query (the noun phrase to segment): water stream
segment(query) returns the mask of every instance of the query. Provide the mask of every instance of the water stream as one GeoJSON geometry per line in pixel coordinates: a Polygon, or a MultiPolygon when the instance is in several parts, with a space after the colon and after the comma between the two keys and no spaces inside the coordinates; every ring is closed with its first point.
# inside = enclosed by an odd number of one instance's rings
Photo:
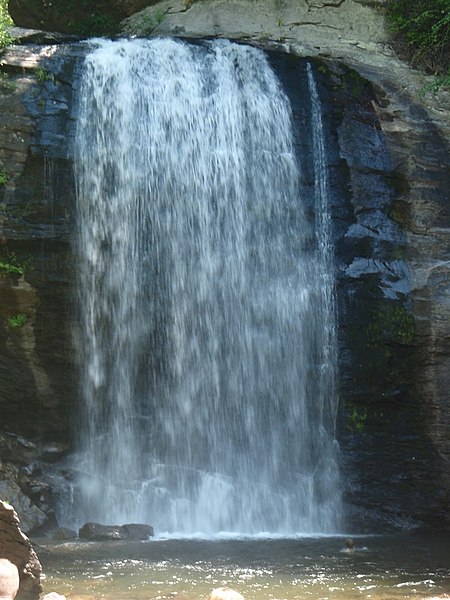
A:
{"type": "Polygon", "coordinates": [[[149,522],[162,531],[181,534],[231,532],[254,534],[266,531],[283,535],[337,532],[341,525],[341,498],[334,426],[337,407],[333,274],[325,148],[318,95],[311,69],[307,75],[311,93],[303,99],[313,122],[305,124],[305,135],[311,136],[314,156],[299,156],[293,141],[293,121],[289,101],[262,50],[223,41],[193,44],[167,39],[97,42],[86,60],[80,85],[75,167],[77,198],[80,327],[77,336],[83,409],[76,430],[79,443],[76,489],[68,510],[75,522],[149,522]],[[305,165],[312,163],[315,172],[316,218],[311,216],[299,191],[305,165]]]}

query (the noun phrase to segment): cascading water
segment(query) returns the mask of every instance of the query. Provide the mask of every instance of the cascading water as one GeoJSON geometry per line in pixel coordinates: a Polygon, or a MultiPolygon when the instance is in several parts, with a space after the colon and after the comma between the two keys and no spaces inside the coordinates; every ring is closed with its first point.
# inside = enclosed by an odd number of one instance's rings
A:
{"type": "Polygon", "coordinates": [[[152,523],[159,531],[214,534],[223,531],[251,534],[266,532],[282,534],[332,532],[340,525],[340,487],[333,434],[336,409],[332,266],[323,137],[317,93],[311,73],[316,180],[317,223],[307,218],[299,192],[300,162],[293,148],[290,104],[262,51],[224,41],[195,45],[168,39],[102,42],[87,56],[81,83],[75,167],[77,181],[80,330],[78,337],[84,410],[79,435],[77,520],[152,523]]]}

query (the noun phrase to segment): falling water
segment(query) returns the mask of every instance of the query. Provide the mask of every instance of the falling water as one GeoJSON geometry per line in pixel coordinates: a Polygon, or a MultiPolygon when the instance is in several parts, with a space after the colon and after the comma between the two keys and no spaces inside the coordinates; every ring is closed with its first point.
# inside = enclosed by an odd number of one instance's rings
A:
{"type": "Polygon", "coordinates": [[[159,531],[214,534],[223,531],[251,534],[266,532],[285,534],[336,531],[340,518],[339,482],[333,433],[336,408],[332,272],[324,146],[317,92],[310,72],[312,108],[315,152],[317,223],[306,217],[299,191],[301,161],[294,151],[290,105],[262,50],[222,41],[197,46],[169,39],[101,42],[87,57],[81,84],[75,167],[77,181],[80,330],[78,337],[83,408],[77,464],[80,495],[76,501],[78,521],[151,522],[159,531]]]}

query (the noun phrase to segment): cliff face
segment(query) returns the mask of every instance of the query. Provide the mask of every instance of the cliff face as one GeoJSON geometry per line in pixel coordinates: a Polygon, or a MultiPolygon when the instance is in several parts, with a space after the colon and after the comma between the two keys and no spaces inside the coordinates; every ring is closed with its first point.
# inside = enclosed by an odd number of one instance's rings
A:
{"type": "Polygon", "coordinates": [[[73,269],[70,253],[71,216],[73,208],[74,186],[68,151],[72,125],[71,106],[73,67],[74,57],[68,63],[58,55],[58,47],[25,47],[12,49],[3,59],[5,67],[1,93],[2,127],[0,135],[0,160],[8,181],[2,186],[2,200],[0,262],[1,352],[2,356],[0,376],[2,394],[3,430],[17,432],[34,437],[42,433],[60,437],[65,435],[73,385],[70,324],[71,302],[70,288],[73,269]],[[53,61],[54,72],[50,73],[42,63],[47,60],[53,61]]]}
{"type": "MultiPolygon", "coordinates": [[[[126,19],[122,26],[124,33],[170,35],[198,38],[216,36],[246,41],[287,54],[277,67],[295,103],[294,69],[288,67],[296,56],[312,57],[318,76],[329,138],[338,290],[341,393],[342,405],[338,427],[351,518],[359,528],[408,526],[448,519],[450,480],[450,408],[447,392],[450,375],[448,257],[450,216],[446,200],[450,182],[448,115],[444,93],[428,104],[417,95],[426,80],[394,58],[383,22],[382,1],[331,0],[227,2],[216,0],[188,3],[164,0],[126,19]]],[[[72,251],[75,193],[71,158],[76,109],[73,99],[79,70],[86,44],[48,44],[49,35],[40,34],[47,45],[28,44],[9,48],[0,60],[4,77],[0,82],[0,167],[8,179],[0,188],[0,401],[3,431],[23,435],[41,443],[70,440],[70,422],[77,409],[76,355],[73,342],[76,310],[74,290],[76,259],[72,251]]],[[[143,7],[124,3],[120,8],[127,16],[143,7]]],[[[12,11],[18,25],[31,25],[27,21],[12,11]]]]}

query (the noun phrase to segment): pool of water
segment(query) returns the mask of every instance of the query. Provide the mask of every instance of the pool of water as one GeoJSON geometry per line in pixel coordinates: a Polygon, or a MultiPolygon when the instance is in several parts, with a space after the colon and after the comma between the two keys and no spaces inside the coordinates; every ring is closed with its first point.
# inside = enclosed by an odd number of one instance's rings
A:
{"type": "Polygon", "coordinates": [[[411,534],[402,536],[355,537],[356,552],[344,553],[345,537],[283,539],[225,540],[196,540],[154,539],[148,542],[119,542],[99,543],[38,541],[37,551],[45,573],[44,592],[56,591],[72,600],[112,599],[117,600],[189,600],[206,598],[212,588],[228,585],[243,594],[245,600],[344,599],[370,598],[379,600],[412,598],[418,599],[450,594],[450,543],[443,537],[425,537],[411,534]]]}

